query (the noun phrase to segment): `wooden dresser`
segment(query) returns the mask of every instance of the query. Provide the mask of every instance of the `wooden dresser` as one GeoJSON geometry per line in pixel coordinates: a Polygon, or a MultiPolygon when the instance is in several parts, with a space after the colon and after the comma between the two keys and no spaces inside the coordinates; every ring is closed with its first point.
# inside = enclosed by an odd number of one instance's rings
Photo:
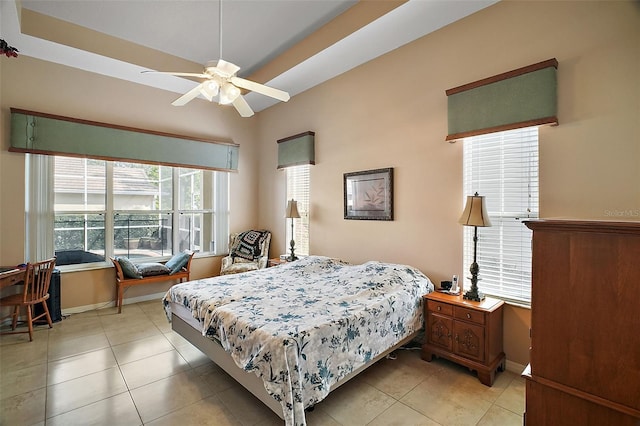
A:
{"type": "Polygon", "coordinates": [[[526,380],[526,401],[525,424],[530,425],[640,425],[640,222],[571,221],[565,220],[526,221],[526,226],[533,230],[532,301],[530,364],[523,374],[526,380]]]}
{"type": "Polygon", "coordinates": [[[431,361],[434,355],[442,357],[465,366],[477,372],[479,380],[487,386],[492,386],[496,370],[504,371],[505,363],[505,355],[503,351],[503,301],[487,297],[481,302],[464,300],[462,295],[448,295],[436,292],[432,292],[424,297],[426,332],[426,340],[422,347],[422,358],[427,361],[431,361]]]}

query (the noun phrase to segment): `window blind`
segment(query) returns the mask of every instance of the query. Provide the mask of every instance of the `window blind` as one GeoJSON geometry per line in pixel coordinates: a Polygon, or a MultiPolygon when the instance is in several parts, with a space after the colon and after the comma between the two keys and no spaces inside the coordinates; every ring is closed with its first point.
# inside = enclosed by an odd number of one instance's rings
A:
{"type": "MultiPolygon", "coordinates": [[[[309,255],[309,214],[310,198],[309,194],[310,180],[310,165],[302,165],[286,168],[286,179],[287,195],[286,200],[295,199],[298,203],[298,210],[301,217],[298,219],[294,219],[294,226],[296,254],[301,255],[309,255]]],[[[286,238],[287,244],[291,239],[291,232],[290,223],[287,221],[286,232],[286,238]]]]}
{"type": "MultiPolygon", "coordinates": [[[[480,269],[478,286],[482,292],[500,297],[520,304],[529,305],[531,297],[531,231],[521,222],[525,219],[538,218],[538,127],[525,128],[471,137],[464,139],[463,174],[464,196],[477,192],[486,197],[487,210],[492,223],[491,227],[478,228],[478,242],[477,259],[480,269]]],[[[468,266],[473,262],[473,227],[464,227],[464,264],[468,266]]],[[[465,279],[465,286],[471,285],[465,279]]]]}

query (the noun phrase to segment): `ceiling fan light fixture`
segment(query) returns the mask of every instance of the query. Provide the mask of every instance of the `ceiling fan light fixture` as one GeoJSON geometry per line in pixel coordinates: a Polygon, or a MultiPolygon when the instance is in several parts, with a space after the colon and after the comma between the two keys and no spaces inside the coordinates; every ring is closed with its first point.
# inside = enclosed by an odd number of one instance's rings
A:
{"type": "Polygon", "coordinates": [[[222,105],[227,105],[233,103],[240,95],[240,91],[237,87],[230,83],[224,83],[220,89],[220,96],[219,103],[222,105]]]}
{"type": "Polygon", "coordinates": [[[216,95],[218,95],[219,91],[219,83],[214,80],[210,80],[202,84],[200,91],[201,93],[205,98],[211,102],[216,95]]]}

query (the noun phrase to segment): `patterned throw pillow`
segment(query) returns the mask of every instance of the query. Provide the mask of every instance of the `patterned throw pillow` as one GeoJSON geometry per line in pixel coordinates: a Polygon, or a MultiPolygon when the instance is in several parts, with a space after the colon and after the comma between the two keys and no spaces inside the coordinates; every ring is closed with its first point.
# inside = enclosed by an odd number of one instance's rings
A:
{"type": "Polygon", "coordinates": [[[140,274],[144,277],[160,275],[168,275],[171,270],[164,265],[160,263],[142,263],[138,265],[138,270],[140,274]]]}
{"type": "Polygon", "coordinates": [[[231,257],[234,259],[232,263],[237,263],[239,259],[244,259],[248,261],[253,261],[260,257],[262,245],[269,234],[269,231],[263,230],[249,230],[251,231],[246,231],[239,234],[230,250],[231,257]]]}
{"type": "Polygon", "coordinates": [[[139,271],[136,265],[127,258],[125,257],[116,257],[116,261],[117,260],[123,272],[124,278],[134,278],[138,279],[143,278],[139,271]]]}
{"type": "Polygon", "coordinates": [[[164,264],[170,271],[171,275],[181,270],[182,267],[186,265],[190,257],[190,253],[186,252],[182,252],[175,255],[168,261],[164,264]]]}

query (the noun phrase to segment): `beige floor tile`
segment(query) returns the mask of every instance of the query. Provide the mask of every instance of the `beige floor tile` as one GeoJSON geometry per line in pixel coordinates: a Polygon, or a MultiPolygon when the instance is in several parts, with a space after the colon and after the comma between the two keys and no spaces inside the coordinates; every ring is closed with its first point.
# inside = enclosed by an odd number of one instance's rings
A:
{"type": "Polygon", "coordinates": [[[363,372],[361,376],[364,381],[379,390],[391,396],[396,399],[400,399],[426,378],[429,374],[428,368],[417,368],[397,360],[383,359],[363,372]]]}
{"type": "MultiPolygon", "coordinates": [[[[342,426],[338,422],[320,408],[316,408],[313,410],[305,413],[306,422],[308,426],[342,426]]],[[[282,425],[282,421],[279,419],[276,420],[280,422],[273,425],[282,425]]],[[[259,423],[260,426],[267,426],[269,423],[259,423]]]]}
{"type": "Polygon", "coordinates": [[[177,333],[173,331],[169,331],[171,332],[164,333],[165,336],[175,348],[177,348],[185,346],[193,346],[190,342],[177,333]]]}
{"type": "Polygon", "coordinates": [[[101,315],[98,317],[103,328],[107,332],[115,330],[118,330],[133,326],[140,326],[144,324],[151,325],[152,323],[145,313],[139,310],[119,314],[115,313],[107,315],[101,315]]]}
{"type": "Polygon", "coordinates": [[[5,399],[17,395],[44,388],[46,388],[47,364],[40,364],[18,370],[10,370],[2,373],[0,377],[0,399],[5,399]]]}
{"type": "Polygon", "coordinates": [[[369,426],[439,426],[439,424],[418,412],[399,402],[396,403],[375,418],[372,422],[368,423],[369,426]]]}
{"type": "Polygon", "coordinates": [[[124,323],[117,327],[109,328],[105,327],[105,332],[111,345],[114,346],[162,334],[156,326],[152,322],[145,318],[145,321],[133,321],[124,323]]]}
{"type": "Polygon", "coordinates": [[[215,423],[216,426],[241,426],[239,422],[216,396],[211,396],[207,398],[188,406],[170,413],[145,425],[162,426],[173,426],[177,425],[184,426],[201,426],[215,423]]]}
{"type": "Polygon", "coordinates": [[[17,395],[3,399],[0,403],[0,425],[32,425],[40,422],[44,422],[45,416],[45,402],[47,395],[46,389],[42,388],[37,390],[17,395]]]}
{"type": "Polygon", "coordinates": [[[137,303],[135,304],[127,304],[122,307],[122,313],[118,315],[118,307],[112,306],[96,310],[97,316],[107,316],[131,314],[139,314],[144,313],[137,303]]]}
{"type": "Polygon", "coordinates": [[[446,360],[442,360],[435,357],[433,361],[429,362],[426,361],[421,358],[421,350],[416,349],[406,350],[402,349],[394,352],[396,356],[396,361],[406,364],[410,366],[418,369],[422,369],[426,370],[430,374],[438,370],[443,368],[442,364],[446,360]]]}
{"type": "Polygon", "coordinates": [[[158,317],[151,317],[152,316],[149,317],[156,327],[163,333],[168,333],[172,331],[171,324],[166,318],[166,317],[162,318],[158,317]]]}
{"type": "Polygon", "coordinates": [[[164,335],[155,335],[150,337],[137,340],[119,345],[113,346],[112,348],[117,361],[121,365],[154,355],[173,350],[174,348],[164,335]]]}
{"type": "Polygon", "coordinates": [[[457,392],[482,398],[493,403],[506,389],[511,382],[516,376],[514,373],[507,371],[497,373],[493,385],[490,387],[483,384],[478,380],[476,372],[470,370],[466,367],[457,364],[443,359],[436,360],[442,367],[439,371],[434,373],[432,376],[439,377],[444,384],[448,384],[454,376],[455,378],[455,386],[457,392]]]}
{"type": "Polygon", "coordinates": [[[71,380],[47,387],[47,395],[46,412],[47,418],[52,417],[127,391],[126,385],[118,368],[115,367],[110,369],[87,375],[71,380]]]}
{"type": "Polygon", "coordinates": [[[449,372],[443,370],[426,379],[399,401],[443,425],[475,425],[490,407],[492,403],[467,390],[467,384],[469,379],[467,376],[449,372]]]}
{"type": "Polygon", "coordinates": [[[282,420],[259,400],[249,392],[236,383],[233,386],[226,390],[217,394],[218,397],[228,409],[239,421],[243,425],[253,425],[260,421],[269,420],[275,420],[283,424],[282,420]]]}
{"type": "Polygon", "coordinates": [[[116,313],[108,315],[102,315],[98,317],[102,326],[106,332],[113,330],[117,330],[133,326],[140,326],[144,324],[151,325],[152,323],[145,313],[141,311],[135,311],[133,312],[118,314],[116,313]]]}
{"type": "Polygon", "coordinates": [[[503,393],[499,396],[495,402],[496,405],[509,410],[518,415],[522,416],[525,409],[525,379],[520,377],[515,377],[508,386],[503,393]]]}
{"type": "Polygon", "coordinates": [[[493,405],[482,418],[477,424],[477,426],[520,426],[523,424],[523,420],[522,416],[520,416],[508,410],[503,408],[496,405],[493,405]]]}
{"type": "Polygon", "coordinates": [[[72,335],[75,337],[87,336],[97,334],[103,331],[102,324],[97,316],[88,316],[83,313],[82,316],[73,315],[59,322],[54,324],[54,328],[50,330],[50,339],[72,335]]]}
{"type": "Polygon", "coordinates": [[[78,336],[71,333],[49,338],[49,345],[48,360],[52,361],[68,357],[109,347],[109,342],[101,327],[97,334],[86,335],[78,336]]]}
{"type": "Polygon", "coordinates": [[[22,369],[36,365],[42,364],[47,362],[48,342],[47,336],[43,334],[40,339],[35,339],[31,342],[28,341],[28,338],[23,342],[0,346],[0,374],[8,371],[22,369]]]}
{"type": "Polygon", "coordinates": [[[97,350],[70,357],[64,358],[50,362],[48,365],[47,384],[52,385],[80,377],[93,373],[109,369],[117,365],[115,358],[110,347],[97,350]]]}
{"type": "Polygon", "coordinates": [[[395,401],[392,397],[371,386],[359,377],[357,377],[338,388],[328,395],[328,397],[317,406],[337,421],[345,425],[364,425],[371,421],[381,413],[390,407],[395,401]]]}
{"type": "Polygon", "coordinates": [[[206,384],[207,383],[214,394],[216,394],[227,389],[236,384],[235,380],[213,362],[208,363],[195,368],[194,372],[202,377],[206,384]]]}
{"type": "Polygon", "coordinates": [[[161,299],[154,299],[156,300],[151,300],[142,302],[138,302],[136,305],[144,312],[147,313],[151,313],[160,312],[162,308],[163,304],[161,299]]]}
{"type": "Polygon", "coordinates": [[[189,344],[189,345],[180,346],[175,349],[180,353],[180,355],[188,362],[190,366],[194,368],[211,363],[211,360],[203,353],[193,345],[189,344]]]}
{"type": "Polygon", "coordinates": [[[188,364],[178,353],[175,349],[170,351],[165,352],[119,366],[129,389],[134,389],[150,383],[173,375],[191,368],[188,364]]]}
{"type": "Polygon", "coordinates": [[[125,392],[96,402],[51,418],[47,419],[47,426],[74,426],[107,425],[130,426],[141,425],[142,423],[129,393],[125,392]]]}
{"type": "MultiPolygon", "coordinates": [[[[30,343],[29,338],[27,325],[19,323],[15,331],[20,332],[15,334],[5,334],[0,337],[0,352],[5,347],[17,344],[30,343]],[[27,333],[21,333],[21,331],[27,331],[27,333]]],[[[48,335],[49,329],[48,325],[39,325],[34,327],[33,340],[44,341],[48,340],[48,335]]],[[[5,332],[11,332],[11,326],[8,324],[0,327],[0,331],[5,332]]]]}
{"type": "Polygon", "coordinates": [[[135,404],[144,423],[149,422],[192,404],[205,398],[211,396],[211,391],[207,385],[196,375],[191,372],[183,372],[172,376],[149,384],[130,391],[135,404]]]}

